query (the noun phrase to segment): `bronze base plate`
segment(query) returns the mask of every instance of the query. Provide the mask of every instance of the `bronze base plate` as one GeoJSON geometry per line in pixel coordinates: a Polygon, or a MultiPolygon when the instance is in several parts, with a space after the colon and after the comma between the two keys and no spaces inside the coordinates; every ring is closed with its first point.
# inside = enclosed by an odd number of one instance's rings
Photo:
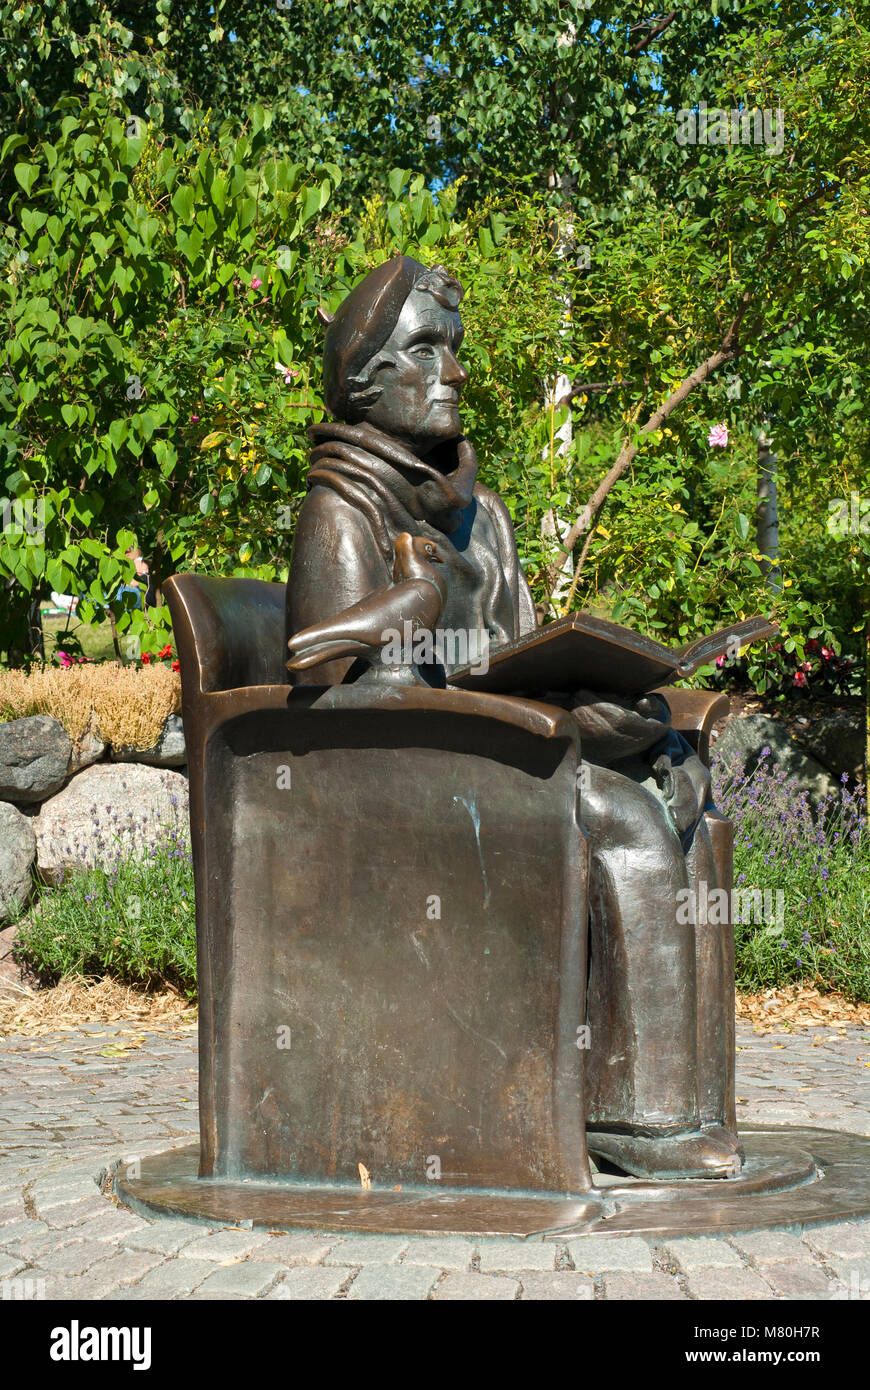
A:
{"type": "Polygon", "coordinates": [[[719,1233],[846,1219],[870,1212],[870,1138],[816,1128],[748,1127],[740,1131],[747,1159],[738,1178],[659,1183],[598,1174],[592,1191],[571,1196],[511,1190],[485,1191],[428,1186],[366,1191],[351,1185],[320,1185],[282,1181],[210,1179],[197,1177],[199,1148],[195,1143],[123,1166],[115,1176],[115,1191],[124,1204],[141,1215],[191,1219],[218,1224],[423,1235],[512,1236],[634,1233],[659,1237],[719,1233]]]}

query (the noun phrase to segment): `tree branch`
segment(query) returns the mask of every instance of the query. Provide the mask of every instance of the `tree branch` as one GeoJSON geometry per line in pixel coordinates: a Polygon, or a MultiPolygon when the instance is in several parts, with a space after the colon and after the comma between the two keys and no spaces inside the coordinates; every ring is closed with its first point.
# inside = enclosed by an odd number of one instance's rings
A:
{"type": "MultiPolygon", "coordinates": [[[[640,435],[654,433],[691,392],[722,365],[736,356],[739,327],[751,301],[750,292],[745,291],[738,309],[718,348],[683,381],[641,428],[640,435]]],[[[615,484],[628,468],[636,455],[640,446],[640,439],[636,442],[626,442],[613,465],[590,498],[577,520],[568,532],[560,549],[567,556],[582,535],[592,531],[606,499],[615,484]]],[[[586,545],[581,561],[588,549],[586,545]]]]}
{"type": "Polygon", "coordinates": [[[648,45],[671,25],[677,17],[678,11],[674,9],[653,27],[647,35],[629,50],[629,56],[635,56],[642,52],[648,45]]]}

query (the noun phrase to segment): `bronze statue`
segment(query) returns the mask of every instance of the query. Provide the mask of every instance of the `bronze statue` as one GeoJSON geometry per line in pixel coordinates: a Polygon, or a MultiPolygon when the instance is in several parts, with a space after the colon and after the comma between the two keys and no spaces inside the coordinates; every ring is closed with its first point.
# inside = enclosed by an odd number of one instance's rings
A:
{"type": "MultiPolygon", "coordinates": [[[[590,615],[572,615],[539,629],[505,506],[477,480],[474,450],[461,433],[460,286],[446,271],[400,257],[369,274],[343,302],[326,332],[325,382],[332,422],[316,426],[308,493],[300,514],[289,584],[187,573],[165,583],[180,658],[196,895],[200,1143],[136,1161],[116,1178],[116,1190],[138,1211],[237,1224],[473,1236],[634,1232],[669,1236],[823,1220],[867,1212],[867,1139],[836,1133],[746,1127],[744,1161],[734,1122],[733,929],[702,907],[732,881],[732,825],[709,804],[709,732],[728,702],[721,694],[665,687],[722,641],[717,633],[673,652],[590,615]],[[463,631],[496,644],[477,668],[446,641],[463,631]],[[588,1152],[630,1176],[593,1181],[588,1152]],[[444,643],[425,643],[434,624],[444,643]]],[[[729,634],[754,641],[770,629],[753,618],[729,634]]]]}
{"type": "MultiPolygon", "coordinates": [[[[469,375],[460,362],[462,286],[445,270],[399,256],[371,272],[344,300],[326,328],[324,354],[325,399],[334,421],[313,426],[309,491],[300,513],[286,594],[293,684],[332,685],[364,679],[378,659],[378,626],[393,627],[405,601],[414,620],[485,634],[491,643],[505,643],[536,627],[534,603],[520,564],[509,514],[497,495],[478,481],[475,450],[462,433],[458,402],[469,375]],[[428,548],[439,574],[408,570],[409,559],[424,559],[428,548]]],[[[633,699],[590,690],[550,692],[546,700],[571,711],[580,732],[583,760],[579,814],[591,844],[589,906],[591,928],[587,1016],[591,1040],[586,1062],[586,1117],[589,1152],[631,1175],[660,1179],[734,1177],[742,1164],[734,1117],[733,963],[730,928],[682,920],[675,907],[682,892],[731,886],[726,825],[711,805],[709,771],[684,738],[672,728],[667,699],[652,693],[633,699]]]]}

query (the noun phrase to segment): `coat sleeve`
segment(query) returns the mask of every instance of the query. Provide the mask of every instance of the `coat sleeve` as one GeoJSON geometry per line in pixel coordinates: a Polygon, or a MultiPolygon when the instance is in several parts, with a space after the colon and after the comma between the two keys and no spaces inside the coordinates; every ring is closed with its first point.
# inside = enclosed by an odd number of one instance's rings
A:
{"type": "Polygon", "coordinates": [[[507,507],[497,494],[478,482],[475,486],[475,495],[480,503],[484,505],[492,518],[498,535],[499,549],[503,569],[514,603],[514,616],[516,637],[537,629],[538,621],[531,590],[519,560],[513,524],[507,507]]]}
{"type": "MultiPolygon", "coordinates": [[[[390,582],[391,573],[372,531],[371,525],[363,513],[328,488],[314,487],[303,502],[298,520],[286,596],[287,638],[309,625],[331,618],[390,582]]],[[[321,664],[289,675],[293,684],[339,684],[353,661],[346,658],[321,664]]]]}

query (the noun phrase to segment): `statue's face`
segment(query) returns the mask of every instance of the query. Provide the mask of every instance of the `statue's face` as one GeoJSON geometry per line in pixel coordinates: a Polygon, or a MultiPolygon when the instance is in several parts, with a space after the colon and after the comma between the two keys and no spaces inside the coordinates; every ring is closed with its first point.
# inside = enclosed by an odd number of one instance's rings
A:
{"type": "Polygon", "coordinates": [[[375,358],[373,383],[382,389],[380,397],[366,412],[367,422],[405,442],[419,454],[425,454],[440,443],[457,437],[461,432],[459,399],[469,374],[456,357],[464,332],[458,311],[443,307],[432,295],[424,291],[412,291],[405,303],[390,338],[375,358]]]}

